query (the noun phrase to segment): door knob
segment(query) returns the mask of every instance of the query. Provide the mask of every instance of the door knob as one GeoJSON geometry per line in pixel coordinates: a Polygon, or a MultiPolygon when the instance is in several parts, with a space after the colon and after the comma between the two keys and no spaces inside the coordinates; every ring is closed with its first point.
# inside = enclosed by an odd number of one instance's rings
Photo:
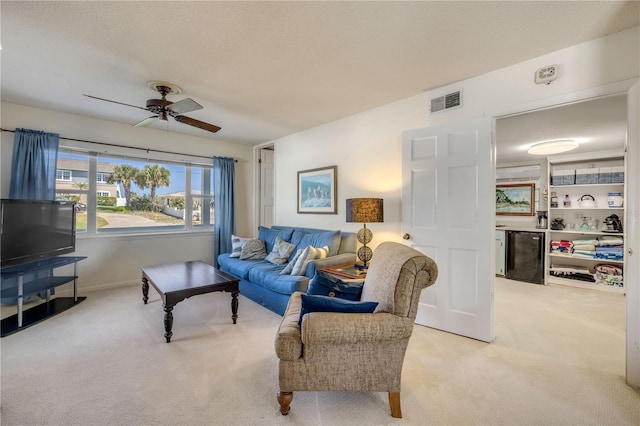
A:
{"type": "Polygon", "coordinates": [[[405,240],[409,240],[411,238],[410,234],[406,233],[402,235],[402,238],[405,240]]]}

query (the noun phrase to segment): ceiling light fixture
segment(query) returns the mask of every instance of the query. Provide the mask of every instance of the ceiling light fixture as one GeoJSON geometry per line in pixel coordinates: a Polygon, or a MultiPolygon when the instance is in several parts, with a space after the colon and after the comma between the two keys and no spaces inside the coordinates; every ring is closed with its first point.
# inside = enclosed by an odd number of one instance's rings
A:
{"type": "Polygon", "coordinates": [[[528,149],[528,153],[534,155],[549,155],[563,153],[575,149],[580,145],[574,140],[554,140],[556,141],[551,141],[539,143],[532,146],[528,149]]]}

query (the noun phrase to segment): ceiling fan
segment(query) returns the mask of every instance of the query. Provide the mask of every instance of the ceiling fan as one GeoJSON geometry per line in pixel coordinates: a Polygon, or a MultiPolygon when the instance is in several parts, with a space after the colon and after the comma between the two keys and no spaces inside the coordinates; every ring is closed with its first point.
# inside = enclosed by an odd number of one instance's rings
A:
{"type": "Polygon", "coordinates": [[[203,108],[202,106],[190,98],[187,98],[176,102],[172,102],[166,99],[166,95],[177,94],[181,93],[181,89],[177,86],[171,83],[155,80],[147,82],[147,86],[161,94],[162,99],[149,99],[146,103],[146,107],[141,107],[120,102],[85,94],[84,96],[91,98],[123,105],[145,110],[152,112],[154,115],[141,121],[133,126],[138,127],[145,127],[158,120],[168,121],[168,116],[172,117],[178,122],[192,126],[214,133],[220,131],[221,127],[198,120],[182,115],[203,108]]]}

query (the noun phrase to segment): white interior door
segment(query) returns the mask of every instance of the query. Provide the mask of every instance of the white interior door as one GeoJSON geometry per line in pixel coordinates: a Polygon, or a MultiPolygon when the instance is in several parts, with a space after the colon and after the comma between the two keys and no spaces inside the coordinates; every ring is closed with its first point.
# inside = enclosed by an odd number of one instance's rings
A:
{"type": "Polygon", "coordinates": [[[274,217],[274,150],[262,149],[260,151],[260,225],[267,227],[271,227],[273,225],[274,217]]]}
{"type": "Polygon", "coordinates": [[[435,284],[422,292],[416,323],[423,325],[488,342],[495,338],[493,293],[494,277],[495,157],[491,134],[491,119],[484,119],[466,123],[420,129],[403,132],[403,155],[402,231],[409,244],[434,259],[438,265],[439,275],[435,284]]]}
{"type": "Polygon", "coordinates": [[[626,253],[624,273],[626,292],[626,381],[630,385],[640,389],[640,260],[639,256],[640,252],[640,84],[637,80],[628,91],[627,147],[626,164],[626,192],[624,201],[626,205],[625,219],[626,223],[625,234],[625,247],[626,253]]]}

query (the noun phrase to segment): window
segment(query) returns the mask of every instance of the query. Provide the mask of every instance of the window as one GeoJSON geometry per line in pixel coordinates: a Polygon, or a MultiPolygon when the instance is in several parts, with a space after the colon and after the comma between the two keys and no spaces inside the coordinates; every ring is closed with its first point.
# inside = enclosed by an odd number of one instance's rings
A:
{"type": "Polygon", "coordinates": [[[87,233],[87,196],[89,184],[88,174],[89,166],[89,156],[85,154],[68,153],[60,151],[58,156],[57,163],[56,200],[67,200],[76,202],[76,233],[87,233]]]}
{"type": "Polygon", "coordinates": [[[186,163],[148,158],[143,159],[101,154],[80,154],[60,149],[57,174],[67,171],[74,181],[59,181],[56,186],[57,195],[83,204],[84,211],[77,209],[77,230],[93,234],[113,233],[166,232],[213,229],[212,167],[208,165],[191,165],[186,163]],[[94,229],[87,229],[87,211],[95,212],[96,222],[94,229]],[[95,190],[95,202],[87,197],[90,191],[95,190]]]}
{"type": "Polygon", "coordinates": [[[193,167],[191,178],[191,191],[193,204],[192,208],[193,220],[193,226],[213,226],[213,174],[211,168],[193,167]]]}
{"type": "Polygon", "coordinates": [[[71,181],[72,179],[71,171],[69,170],[57,170],[56,173],[56,180],[63,181],[71,181]]]}

